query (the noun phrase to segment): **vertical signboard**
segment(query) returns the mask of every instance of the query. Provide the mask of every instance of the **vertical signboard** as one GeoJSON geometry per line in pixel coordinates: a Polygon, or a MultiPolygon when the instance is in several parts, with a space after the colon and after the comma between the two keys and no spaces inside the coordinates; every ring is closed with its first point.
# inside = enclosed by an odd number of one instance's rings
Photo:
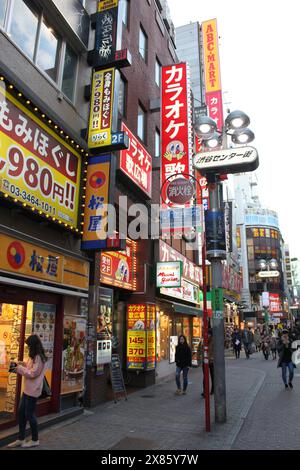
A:
{"type": "Polygon", "coordinates": [[[111,145],[112,123],[114,89],[115,69],[113,68],[93,72],[92,91],[91,97],[90,112],[88,135],[88,146],[90,150],[97,149],[106,146],[111,145]]]}
{"type": "Polygon", "coordinates": [[[127,308],[127,369],[136,370],[150,370],[155,368],[155,363],[156,351],[155,344],[156,340],[155,321],[155,305],[147,304],[129,304],[127,308]]]}
{"type": "Polygon", "coordinates": [[[83,232],[81,249],[84,250],[92,250],[106,248],[107,244],[107,233],[105,229],[105,223],[106,207],[109,202],[110,172],[111,170],[111,154],[95,157],[91,157],[89,161],[87,176],[86,191],[83,232]]]}
{"type": "Polygon", "coordinates": [[[95,68],[107,66],[115,61],[116,49],[118,18],[118,1],[100,1],[98,4],[98,12],[96,16],[95,48],[89,55],[89,61],[95,68]]]}
{"type": "MultiPolygon", "coordinates": [[[[189,86],[187,74],[187,63],[180,63],[173,65],[162,67],[162,146],[161,185],[172,175],[184,174],[190,174],[193,172],[191,162],[192,140],[189,86]]],[[[162,200],[167,202],[166,185],[162,189],[162,200]]]]}
{"type": "Polygon", "coordinates": [[[203,52],[205,76],[206,102],[208,109],[208,115],[216,122],[218,130],[222,130],[223,120],[223,109],[222,96],[221,81],[220,68],[218,44],[217,20],[215,19],[202,22],[203,52]]]}

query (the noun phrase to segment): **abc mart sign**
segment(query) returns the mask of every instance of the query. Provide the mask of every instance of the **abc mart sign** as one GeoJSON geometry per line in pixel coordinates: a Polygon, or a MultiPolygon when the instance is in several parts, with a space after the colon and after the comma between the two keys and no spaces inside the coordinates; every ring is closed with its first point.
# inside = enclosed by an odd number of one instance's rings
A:
{"type": "Polygon", "coordinates": [[[202,152],[195,155],[193,159],[193,166],[203,174],[211,173],[226,174],[231,174],[243,172],[253,171],[259,167],[259,160],[257,150],[253,147],[247,146],[245,147],[240,147],[229,149],[206,152],[202,152]]]}

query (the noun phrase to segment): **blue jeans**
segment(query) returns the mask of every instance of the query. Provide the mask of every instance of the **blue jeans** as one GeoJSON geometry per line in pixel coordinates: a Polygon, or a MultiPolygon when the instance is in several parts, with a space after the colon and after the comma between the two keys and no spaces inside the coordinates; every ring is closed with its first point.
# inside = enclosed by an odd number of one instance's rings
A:
{"type": "Polygon", "coordinates": [[[181,371],[183,371],[183,388],[184,392],[187,388],[188,382],[188,375],[189,367],[183,367],[183,368],[176,366],[176,380],[177,388],[180,389],[181,389],[180,375],[181,371]]]}
{"type": "Polygon", "coordinates": [[[293,379],[294,375],[294,366],[292,362],[287,363],[283,362],[282,363],[281,365],[282,369],[282,377],[284,384],[287,384],[286,374],[287,372],[287,368],[289,371],[289,382],[291,383],[293,379]]]}
{"type": "Polygon", "coordinates": [[[20,404],[19,409],[19,440],[25,440],[25,433],[27,421],[29,421],[32,435],[32,440],[37,442],[38,438],[38,427],[37,420],[35,414],[36,405],[37,401],[37,398],[29,396],[23,393],[20,404]]]}

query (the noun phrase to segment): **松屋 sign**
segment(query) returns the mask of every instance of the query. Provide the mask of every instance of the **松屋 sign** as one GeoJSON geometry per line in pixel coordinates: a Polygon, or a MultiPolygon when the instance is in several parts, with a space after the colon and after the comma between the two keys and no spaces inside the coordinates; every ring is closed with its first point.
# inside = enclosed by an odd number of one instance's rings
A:
{"type": "Polygon", "coordinates": [[[162,287],[181,287],[182,271],[182,261],[172,261],[168,262],[157,262],[157,287],[161,288],[162,287]]]}
{"type": "Polygon", "coordinates": [[[257,150],[253,147],[248,146],[246,147],[239,147],[232,149],[219,150],[215,151],[199,153],[194,156],[193,163],[195,168],[201,172],[201,174],[213,173],[224,174],[231,174],[243,172],[253,171],[259,167],[259,160],[257,150]]]}

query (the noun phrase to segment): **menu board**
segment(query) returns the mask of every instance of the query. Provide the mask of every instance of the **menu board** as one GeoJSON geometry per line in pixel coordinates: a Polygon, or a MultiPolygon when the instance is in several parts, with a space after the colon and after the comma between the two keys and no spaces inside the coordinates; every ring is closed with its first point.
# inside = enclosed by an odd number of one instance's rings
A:
{"type": "Polygon", "coordinates": [[[56,305],[48,304],[33,303],[33,309],[32,313],[33,317],[32,326],[32,332],[37,335],[38,335],[43,345],[45,353],[49,360],[53,360],[54,343],[55,323],[56,309],[56,305]]]}
{"type": "Polygon", "coordinates": [[[62,371],[61,394],[73,393],[82,391],[84,386],[84,375],[85,353],[86,320],[85,318],[72,316],[64,316],[64,323],[63,349],[62,358],[62,371]]]}

